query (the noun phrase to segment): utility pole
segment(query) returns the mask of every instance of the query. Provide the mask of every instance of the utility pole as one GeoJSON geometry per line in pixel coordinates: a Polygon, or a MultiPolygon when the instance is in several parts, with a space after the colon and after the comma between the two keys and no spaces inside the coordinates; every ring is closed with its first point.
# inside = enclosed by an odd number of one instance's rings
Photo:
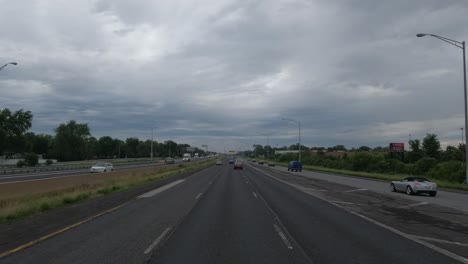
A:
{"type": "Polygon", "coordinates": [[[153,162],[153,140],[154,134],[153,136],[154,132],[154,127],[152,127],[151,142],[151,155],[150,153],[151,162],[153,162]]]}
{"type": "MultiPolygon", "coordinates": [[[[420,37],[431,36],[450,44],[462,50],[463,67],[464,99],[465,126],[465,137],[468,141],[468,108],[467,87],[466,64],[466,50],[465,41],[458,41],[444,37],[433,34],[420,33],[415,36],[420,37]]],[[[464,184],[468,184],[468,148],[465,147],[465,177],[464,184]]]]}
{"type": "Polygon", "coordinates": [[[461,140],[462,146],[464,143],[464,131],[463,133],[464,128],[463,127],[459,129],[461,129],[462,138],[462,142],[461,140]]]}

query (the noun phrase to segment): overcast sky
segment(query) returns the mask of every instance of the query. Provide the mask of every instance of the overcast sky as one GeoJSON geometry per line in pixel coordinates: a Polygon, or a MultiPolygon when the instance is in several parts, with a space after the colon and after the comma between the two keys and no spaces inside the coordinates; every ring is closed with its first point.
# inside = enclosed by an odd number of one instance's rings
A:
{"type": "Polygon", "coordinates": [[[272,147],[298,143],[298,125],[281,118],[292,118],[302,123],[302,143],[307,146],[331,146],[343,143],[346,147],[371,146],[386,146],[390,142],[407,142],[410,133],[412,138],[423,138],[426,133],[436,133],[444,146],[448,144],[459,145],[464,120],[462,51],[433,37],[417,38],[416,33],[432,33],[462,41],[468,39],[468,0],[394,0],[388,1],[362,0],[245,0],[168,0],[146,1],[142,0],[64,1],[0,0],[0,64],[17,60],[18,66],[8,66],[0,72],[0,108],[32,110],[34,116],[32,132],[53,134],[58,125],[72,120],[89,124],[92,135],[99,138],[107,135],[123,139],[134,136],[143,140],[151,138],[151,127],[158,142],[170,139],[199,147],[203,144],[216,151],[248,149],[254,143],[266,145],[266,134],[272,147]]]}

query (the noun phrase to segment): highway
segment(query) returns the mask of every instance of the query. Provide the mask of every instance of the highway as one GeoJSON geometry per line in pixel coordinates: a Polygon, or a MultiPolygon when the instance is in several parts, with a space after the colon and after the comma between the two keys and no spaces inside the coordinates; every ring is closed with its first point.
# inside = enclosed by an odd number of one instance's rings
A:
{"type": "Polygon", "coordinates": [[[136,196],[133,200],[91,220],[78,223],[71,228],[45,239],[24,246],[0,259],[0,263],[468,263],[468,216],[454,209],[428,204],[422,213],[413,214],[410,208],[414,201],[399,197],[388,196],[368,191],[361,191],[351,186],[293,175],[254,164],[244,164],[244,170],[235,170],[225,162],[222,166],[214,166],[188,177],[136,196]],[[423,213],[429,217],[420,217],[423,213]]]}
{"type": "MultiPolygon", "coordinates": [[[[58,178],[66,176],[76,176],[90,173],[89,169],[90,167],[85,168],[72,169],[53,171],[34,171],[31,168],[31,172],[26,172],[11,174],[4,174],[0,175],[0,184],[5,184],[15,182],[38,180],[52,178],[58,178]]],[[[134,164],[114,164],[114,171],[127,170],[139,168],[144,168],[156,166],[163,166],[167,164],[163,163],[157,163],[153,162],[141,163],[134,164]]],[[[183,160],[175,160],[175,163],[181,163],[183,160]]]]}

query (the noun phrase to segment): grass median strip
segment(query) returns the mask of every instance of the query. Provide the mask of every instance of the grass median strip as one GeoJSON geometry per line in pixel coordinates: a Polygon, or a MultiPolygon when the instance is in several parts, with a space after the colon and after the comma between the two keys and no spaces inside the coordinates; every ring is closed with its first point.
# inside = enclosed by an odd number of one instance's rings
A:
{"type": "MultiPolygon", "coordinates": [[[[411,175],[397,174],[384,174],[364,172],[353,171],[347,170],[343,170],[327,168],[314,166],[304,166],[305,169],[315,171],[325,172],[343,175],[348,176],[354,176],[368,178],[384,180],[389,181],[397,180],[401,180],[406,177],[408,177],[411,175]]],[[[436,182],[439,188],[444,188],[451,189],[468,191],[468,186],[463,184],[455,183],[433,179],[426,177],[431,181],[436,182]]]]}
{"type": "MultiPolygon", "coordinates": [[[[355,171],[348,170],[344,170],[329,168],[316,166],[304,165],[302,169],[313,171],[322,172],[341,175],[346,176],[361,177],[366,178],[383,180],[388,181],[401,180],[406,177],[414,176],[415,175],[395,174],[389,174],[375,173],[355,171]]],[[[443,188],[457,190],[468,191],[468,185],[433,179],[427,176],[423,176],[431,181],[436,182],[438,187],[443,188]]],[[[280,165],[287,167],[289,165],[286,163],[276,163],[280,165]]]]}
{"type": "Polygon", "coordinates": [[[202,162],[181,164],[169,167],[163,167],[147,169],[138,169],[113,173],[101,174],[107,178],[97,182],[94,178],[85,178],[71,177],[65,185],[68,187],[61,188],[50,184],[49,190],[47,186],[42,186],[41,192],[31,193],[27,190],[36,188],[35,183],[24,183],[21,189],[21,193],[17,194],[13,197],[3,197],[0,193],[0,224],[27,217],[56,208],[62,207],[82,201],[139,186],[190,171],[209,166],[214,165],[214,161],[204,161],[202,162]]]}

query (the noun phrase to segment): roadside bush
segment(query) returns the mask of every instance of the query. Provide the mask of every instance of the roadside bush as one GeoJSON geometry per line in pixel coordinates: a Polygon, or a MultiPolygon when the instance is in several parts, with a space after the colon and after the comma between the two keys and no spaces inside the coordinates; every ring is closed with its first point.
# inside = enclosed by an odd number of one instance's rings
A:
{"type": "Polygon", "coordinates": [[[23,160],[19,160],[16,165],[18,168],[21,168],[27,165],[25,161],[23,160]]]}
{"type": "Polygon", "coordinates": [[[414,163],[423,158],[424,156],[425,155],[421,152],[420,152],[410,151],[412,152],[407,152],[406,159],[409,163],[414,163]]]}
{"type": "Polygon", "coordinates": [[[388,165],[388,164],[385,160],[381,159],[383,160],[378,160],[377,162],[373,162],[369,164],[368,165],[367,170],[368,172],[372,172],[383,173],[389,170],[388,165]]]}
{"type": "Polygon", "coordinates": [[[426,157],[419,160],[415,163],[415,173],[420,175],[424,175],[437,165],[437,160],[434,158],[433,158],[426,157]]]}
{"type": "Polygon", "coordinates": [[[364,152],[361,152],[357,153],[350,159],[352,164],[352,169],[355,171],[368,171],[372,170],[379,169],[379,166],[383,166],[383,164],[377,165],[374,163],[380,163],[378,162],[383,161],[383,156],[379,155],[375,155],[368,153],[364,152]]]}
{"type": "Polygon", "coordinates": [[[404,168],[403,172],[406,174],[414,174],[412,175],[416,174],[416,168],[415,164],[404,164],[404,168]]]}
{"type": "MultiPolygon", "coordinates": [[[[277,155],[279,156],[278,159],[279,162],[288,162],[292,160],[298,160],[298,155],[293,153],[287,153],[289,154],[281,155],[277,155]]],[[[304,155],[303,160],[303,164],[309,164],[306,161],[307,158],[309,158],[309,156],[304,155]]]]}
{"type": "Polygon", "coordinates": [[[465,177],[465,166],[463,162],[457,161],[450,161],[446,162],[443,162],[438,164],[433,168],[429,171],[428,176],[429,176],[435,179],[445,180],[447,181],[461,183],[464,181],[465,177]]]}
{"type": "Polygon", "coordinates": [[[24,160],[27,165],[33,167],[37,165],[38,163],[38,158],[36,154],[32,153],[26,153],[24,157],[24,160]]]}
{"type": "Polygon", "coordinates": [[[395,159],[388,159],[387,162],[387,166],[388,172],[397,173],[404,173],[405,171],[405,164],[399,160],[395,159]]]}

